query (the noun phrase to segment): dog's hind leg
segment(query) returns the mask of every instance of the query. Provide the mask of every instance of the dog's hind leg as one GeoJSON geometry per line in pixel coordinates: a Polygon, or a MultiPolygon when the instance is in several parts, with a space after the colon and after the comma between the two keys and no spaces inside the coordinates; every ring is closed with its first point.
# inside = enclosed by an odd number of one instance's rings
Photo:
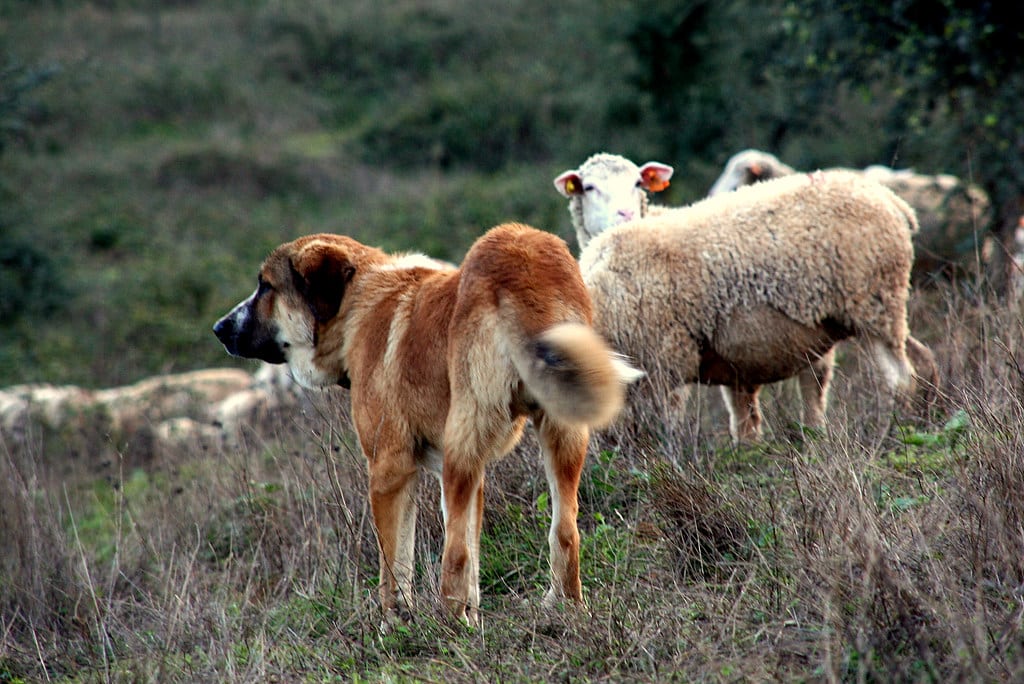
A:
{"type": "Polygon", "coordinates": [[[458,458],[452,459],[450,455],[446,457],[442,482],[442,493],[446,515],[445,543],[442,559],[441,594],[452,615],[470,625],[478,624],[479,590],[479,542],[483,510],[483,468],[465,468],[466,460],[458,458]]]}
{"type": "Polygon", "coordinates": [[[588,428],[581,426],[572,426],[554,421],[539,410],[534,417],[534,423],[537,428],[550,492],[552,515],[549,537],[551,584],[542,604],[549,608],[561,599],[568,599],[582,604],[582,593],[579,566],[579,551],[580,539],[577,525],[578,505],[578,489],[585,458],[589,435],[588,428]]]}
{"type": "Polygon", "coordinates": [[[380,599],[386,622],[396,617],[404,621],[410,620],[413,595],[414,546],[416,521],[416,490],[419,478],[419,472],[410,453],[400,450],[384,451],[379,442],[374,451],[366,450],[369,457],[369,496],[379,544],[380,578],[380,599]]]}
{"type": "Polygon", "coordinates": [[[521,435],[526,418],[510,418],[505,407],[480,405],[478,394],[453,386],[453,397],[445,426],[442,492],[446,516],[445,545],[442,559],[441,580],[442,597],[454,617],[472,625],[477,624],[479,603],[479,544],[483,512],[483,486],[485,465],[511,451],[521,435]]]}

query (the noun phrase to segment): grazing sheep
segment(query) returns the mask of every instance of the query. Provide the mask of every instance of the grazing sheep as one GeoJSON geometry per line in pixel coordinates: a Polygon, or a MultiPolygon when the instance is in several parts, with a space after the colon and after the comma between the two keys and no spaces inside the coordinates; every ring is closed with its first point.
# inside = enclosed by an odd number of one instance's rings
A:
{"type": "MultiPolygon", "coordinates": [[[[602,195],[596,211],[586,206],[598,191],[587,163],[579,169],[559,175],[554,184],[575,201],[571,209],[583,249],[579,261],[596,309],[595,325],[615,347],[634,358],[653,378],[661,376],[668,388],[694,382],[722,386],[734,441],[750,441],[761,436],[761,419],[758,398],[761,385],[799,376],[806,425],[823,426],[836,342],[854,335],[870,343],[892,389],[908,392],[914,384],[913,373],[934,382],[936,374],[932,352],[908,335],[906,309],[916,221],[913,210],[891,192],[855,173],[834,171],[788,177],[618,225],[619,209],[602,195]],[[594,216],[600,228],[580,224],[594,216]]],[[[645,205],[620,182],[619,195],[641,215],[645,205]]],[[[633,175],[632,188],[645,188],[645,178],[633,175]]],[[[587,160],[607,162],[606,154],[587,160]]]]}
{"type": "Polygon", "coordinates": [[[724,170],[708,192],[708,197],[735,190],[740,187],[754,183],[797,173],[795,169],[783,163],[775,156],[769,153],[753,149],[748,149],[733,155],[728,161],[724,170]]]}
{"type": "MultiPolygon", "coordinates": [[[[991,220],[991,204],[987,195],[980,187],[963,182],[954,176],[945,174],[932,176],[918,174],[908,169],[896,170],[875,164],[859,172],[886,186],[911,205],[917,213],[919,229],[914,236],[915,258],[912,276],[915,282],[928,282],[935,274],[963,269],[970,271],[977,262],[980,254],[984,262],[993,247],[991,237],[986,235],[979,246],[978,237],[991,220]]],[[[712,196],[761,181],[798,173],[773,155],[759,150],[749,149],[738,153],[729,159],[722,173],[707,194],[712,196]]]]}

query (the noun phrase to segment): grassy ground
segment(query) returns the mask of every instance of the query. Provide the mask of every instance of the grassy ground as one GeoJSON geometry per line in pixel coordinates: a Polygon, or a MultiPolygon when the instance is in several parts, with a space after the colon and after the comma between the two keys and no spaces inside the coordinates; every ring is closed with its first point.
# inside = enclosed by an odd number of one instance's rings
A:
{"type": "Polygon", "coordinates": [[[794,428],[792,387],[774,388],[764,403],[771,435],[763,447],[729,448],[716,395],[700,393],[681,432],[656,444],[633,442],[613,433],[597,436],[581,490],[582,569],[587,607],[544,612],[538,605],[546,583],[547,490],[531,439],[489,472],[482,557],[483,625],[472,631],[447,622],[436,599],[441,536],[436,483],[424,482],[418,539],[417,608],[408,627],[382,637],[375,597],[376,551],[365,498],[365,467],[348,428],[344,391],[310,395],[302,407],[257,425],[242,445],[173,455],[133,471],[88,459],[102,447],[85,445],[78,460],[40,457],[52,435],[29,434],[19,444],[5,438],[0,455],[0,513],[5,539],[0,596],[0,681],[270,681],[387,680],[478,681],[565,680],[1006,681],[1024,676],[1022,629],[1024,482],[1020,355],[1024,338],[1017,314],[955,294],[952,288],[914,297],[915,330],[934,347],[944,377],[943,396],[929,418],[890,413],[860,349],[846,346],[826,434],[802,434],[794,428]]]}

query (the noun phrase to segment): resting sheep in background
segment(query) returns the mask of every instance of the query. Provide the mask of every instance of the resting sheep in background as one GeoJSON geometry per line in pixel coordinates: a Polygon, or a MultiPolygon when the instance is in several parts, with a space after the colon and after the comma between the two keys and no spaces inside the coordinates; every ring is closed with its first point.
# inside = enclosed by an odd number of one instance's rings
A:
{"type": "MultiPolygon", "coordinates": [[[[981,256],[983,262],[987,261],[994,246],[990,235],[979,241],[978,237],[985,231],[991,219],[991,204],[987,194],[978,186],[964,182],[952,175],[922,175],[907,169],[895,170],[885,166],[875,165],[858,172],[887,187],[911,205],[917,213],[919,231],[914,235],[915,259],[912,274],[915,281],[924,282],[937,274],[961,268],[971,272],[981,256]]],[[[733,155],[707,194],[713,196],[761,181],[799,173],[773,155],[759,150],[749,149],[733,155]]]]}
{"type": "Polygon", "coordinates": [[[890,191],[853,173],[839,171],[800,175],[748,187],[683,208],[663,209],[645,218],[622,222],[626,216],[645,216],[645,190],[666,186],[672,169],[662,164],[638,166],[620,157],[596,155],[579,168],[556,177],[556,188],[568,198],[581,248],[580,266],[595,305],[595,325],[617,349],[629,355],[668,389],[687,382],[720,385],[730,416],[732,439],[751,442],[762,435],[758,394],[763,385],[799,375],[805,425],[823,427],[836,342],[855,335],[870,344],[891,388],[909,394],[915,373],[933,383],[937,376],[932,352],[908,335],[906,308],[916,220],[912,209],[890,191]],[[618,182],[605,184],[613,174],[618,182]]]}

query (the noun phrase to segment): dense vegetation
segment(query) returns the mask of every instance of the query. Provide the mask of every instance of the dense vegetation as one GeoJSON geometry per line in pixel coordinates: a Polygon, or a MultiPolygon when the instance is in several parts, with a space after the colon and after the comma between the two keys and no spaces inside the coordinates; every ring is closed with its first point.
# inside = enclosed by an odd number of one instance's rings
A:
{"type": "MultiPolygon", "coordinates": [[[[220,312],[246,292],[256,265],[270,246],[298,234],[322,230],[346,231],[387,248],[415,249],[456,260],[476,234],[502,220],[523,220],[569,237],[567,213],[549,181],[599,149],[672,163],[678,170],[665,202],[692,201],[704,193],[728,156],[745,146],[769,149],[798,168],[894,162],[930,173],[949,171],[995,187],[1022,187],[1021,36],[1010,10],[978,10],[967,25],[963,9],[946,8],[971,67],[955,79],[938,79],[952,60],[935,62],[935,38],[896,14],[877,44],[867,43],[879,11],[839,14],[812,3],[674,2],[603,3],[520,0],[485,17],[473,3],[277,2],[8,2],[0,4],[0,263],[0,385],[26,381],[76,382],[94,386],[121,384],[158,371],[199,367],[225,361],[208,328],[220,312]]],[[[905,17],[920,15],[911,2],[905,17]]]]}
{"type": "MultiPolygon", "coordinates": [[[[156,373],[231,364],[209,329],[215,319],[253,288],[256,266],[272,246],[303,233],[336,230],[388,249],[415,249],[455,261],[485,227],[514,218],[571,238],[568,214],[550,179],[600,149],[673,164],[677,171],[665,203],[699,199],[732,153],[746,147],[767,148],[797,168],[885,163],[959,175],[983,184],[997,201],[996,233],[1016,224],[1024,178],[1024,24],[1014,3],[926,0],[829,4],[815,0],[635,2],[513,0],[498,9],[472,2],[281,0],[0,0],[0,387],[28,381],[116,386],[156,373]]],[[[602,436],[589,460],[581,498],[585,611],[541,613],[547,507],[541,470],[528,443],[489,475],[482,572],[484,627],[469,633],[447,624],[435,600],[441,532],[434,485],[425,485],[418,538],[420,605],[410,629],[381,637],[373,597],[377,559],[365,501],[364,471],[337,393],[311,394],[301,411],[272,416],[236,443],[168,455],[141,467],[103,430],[68,434],[38,429],[0,439],[0,681],[635,680],[1009,681],[1023,677],[1024,374],[1024,331],[1017,302],[991,296],[1000,279],[948,282],[913,294],[912,328],[936,353],[944,383],[939,403],[928,412],[891,414],[856,346],[844,348],[827,434],[802,434],[787,386],[766,397],[769,443],[754,449],[729,448],[716,392],[700,392],[685,434],[664,443],[635,443],[615,434],[602,436]]]]}

